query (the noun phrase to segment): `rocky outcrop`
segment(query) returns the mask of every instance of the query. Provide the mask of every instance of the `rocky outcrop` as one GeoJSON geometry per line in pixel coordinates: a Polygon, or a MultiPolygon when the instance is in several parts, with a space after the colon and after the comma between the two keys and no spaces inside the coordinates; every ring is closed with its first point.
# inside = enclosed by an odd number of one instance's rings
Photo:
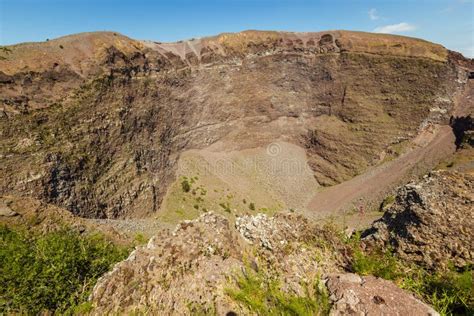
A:
{"type": "MultiPolygon", "coordinates": [[[[474,121],[470,114],[466,116],[457,117],[451,118],[451,125],[454,133],[456,137],[456,144],[458,147],[465,146],[469,146],[474,147],[474,121]]],[[[474,109],[471,110],[474,111],[474,109]]]]}
{"type": "Polygon", "coordinates": [[[296,239],[302,234],[308,233],[304,229],[298,230],[287,222],[274,217],[269,217],[263,214],[258,214],[255,216],[246,216],[238,217],[235,225],[237,230],[244,238],[248,243],[255,244],[270,251],[280,248],[285,247],[288,241],[296,239]]]}
{"type": "Polygon", "coordinates": [[[293,293],[304,295],[304,284],[314,281],[322,271],[337,272],[344,259],[334,251],[335,246],[318,244],[316,236],[320,236],[322,242],[324,233],[318,230],[301,217],[293,215],[281,215],[271,218],[261,214],[255,217],[248,216],[239,220],[235,229],[225,217],[209,212],[192,221],[186,221],[178,225],[175,230],[161,233],[152,238],[146,246],[137,248],[126,260],[116,265],[113,270],[102,277],[96,285],[90,298],[95,308],[94,314],[142,312],[183,315],[211,311],[221,315],[231,312],[249,313],[226,295],[225,289],[232,286],[233,277],[250,269],[257,270],[269,268],[281,279],[284,290],[293,293]]]}
{"type": "Polygon", "coordinates": [[[383,217],[374,223],[372,227],[363,234],[363,240],[368,246],[373,245],[392,248],[401,258],[433,269],[442,269],[453,263],[455,267],[461,268],[471,265],[474,261],[474,195],[474,179],[473,174],[444,171],[433,171],[419,182],[413,182],[402,187],[398,190],[394,204],[387,209],[383,217]]]}
{"type": "Polygon", "coordinates": [[[362,277],[355,274],[340,274],[330,276],[327,281],[327,286],[331,295],[330,298],[333,304],[330,314],[331,316],[348,315],[365,315],[369,316],[384,315],[388,316],[403,315],[422,315],[431,316],[440,315],[434,309],[417,299],[411,294],[399,288],[392,282],[371,276],[362,277]]]}
{"type": "Polygon", "coordinates": [[[117,265],[114,269],[99,280],[92,293],[91,299],[97,307],[95,310],[97,314],[110,313],[125,313],[135,312],[168,313],[173,312],[177,314],[190,313],[194,307],[203,311],[212,310],[216,305],[219,311],[224,312],[231,308],[224,292],[227,275],[241,267],[242,249],[239,245],[239,239],[232,231],[227,220],[221,217],[208,213],[196,220],[182,223],[172,232],[167,232],[153,237],[145,247],[141,247],[132,252],[128,259],[117,265]]]}

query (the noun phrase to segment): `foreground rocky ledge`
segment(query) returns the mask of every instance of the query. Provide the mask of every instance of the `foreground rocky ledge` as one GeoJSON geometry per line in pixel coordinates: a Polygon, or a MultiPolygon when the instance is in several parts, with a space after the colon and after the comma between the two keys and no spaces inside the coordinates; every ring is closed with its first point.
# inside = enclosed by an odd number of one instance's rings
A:
{"type": "Polygon", "coordinates": [[[314,279],[321,270],[335,272],[339,271],[337,263],[345,260],[336,251],[305,245],[312,237],[315,232],[313,227],[301,217],[290,215],[279,215],[273,218],[262,215],[241,217],[237,222],[235,230],[223,216],[208,212],[195,220],[182,222],[173,232],[164,232],[152,238],[146,246],[137,248],[125,261],[120,263],[109,273],[99,280],[91,296],[92,301],[96,307],[95,313],[143,311],[182,314],[188,314],[198,307],[200,312],[214,310],[219,314],[241,310],[225,293],[225,288],[229,286],[232,275],[249,268],[257,270],[261,267],[270,265],[280,273],[288,290],[303,294],[302,282],[314,279]]]}
{"type": "MultiPolygon", "coordinates": [[[[172,231],[163,231],[151,239],[146,246],[139,247],[124,261],[118,264],[98,281],[90,298],[94,307],[93,314],[143,312],[177,314],[214,313],[222,316],[231,312],[245,315],[255,313],[230,297],[229,290],[237,281],[240,275],[248,276],[258,273],[265,273],[278,281],[279,290],[300,297],[306,296],[309,286],[323,287],[328,296],[331,315],[361,314],[370,315],[398,315],[402,314],[437,315],[436,311],[390,281],[370,276],[359,276],[350,272],[352,249],[336,230],[328,226],[320,227],[293,213],[276,215],[272,218],[262,214],[237,217],[234,225],[224,216],[208,211],[195,220],[182,222],[172,231]]],[[[412,183],[400,188],[396,197],[382,218],[374,223],[372,228],[366,231],[361,243],[367,247],[393,248],[394,252],[404,261],[439,270],[445,269],[448,261],[459,267],[464,267],[472,262],[472,224],[472,175],[454,172],[438,171],[428,175],[418,183],[412,183]]]]}
{"type": "Polygon", "coordinates": [[[152,238],[147,245],[136,249],[126,260],[116,265],[113,271],[102,277],[96,285],[90,298],[95,308],[93,314],[143,312],[170,314],[194,314],[200,312],[222,315],[235,313],[245,315],[253,313],[230,298],[227,292],[237,274],[255,273],[260,270],[269,271],[279,279],[282,291],[304,296],[308,285],[320,279],[318,286],[327,287],[329,298],[332,303],[331,315],[361,314],[376,315],[398,315],[402,313],[415,313],[419,315],[438,315],[433,309],[391,282],[373,277],[362,277],[344,272],[347,262],[345,255],[348,249],[335,234],[312,225],[301,217],[292,214],[269,217],[261,214],[238,218],[234,228],[224,216],[208,212],[196,220],[183,222],[172,232],[165,232],[152,238]]]}

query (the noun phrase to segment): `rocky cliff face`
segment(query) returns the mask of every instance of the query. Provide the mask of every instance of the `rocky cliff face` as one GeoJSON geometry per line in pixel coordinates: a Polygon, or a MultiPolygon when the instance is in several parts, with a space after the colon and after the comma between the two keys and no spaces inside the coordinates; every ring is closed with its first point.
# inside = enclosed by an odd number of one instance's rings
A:
{"type": "Polygon", "coordinates": [[[4,47],[0,53],[0,94],[2,105],[0,116],[0,194],[31,196],[66,208],[76,214],[87,217],[134,217],[157,213],[170,184],[175,178],[180,155],[186,150],[212,147],[217,151],[240,150],[265,146],[277,140],[287,141],[305,149],[309,165],[319,185],[332,185],[348,179],[383,160],[382,153],[393,153],[429,122],[448,124],[455,94],[467,81],[467,71],[459,66],[464,59],[451,54],[441,46],[410,38],[353,32],[290,33],[250,31],[176,43],[161,43],[136,41],[114,33],[93,33],[74,35],[42,43],[29,43],[4,47]]]}

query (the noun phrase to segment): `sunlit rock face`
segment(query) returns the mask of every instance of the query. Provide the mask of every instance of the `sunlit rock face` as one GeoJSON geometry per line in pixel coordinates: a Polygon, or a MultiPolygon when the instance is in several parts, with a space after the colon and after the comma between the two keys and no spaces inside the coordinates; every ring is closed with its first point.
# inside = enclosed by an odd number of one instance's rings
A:
{"type": "MultiPolygon", "coordinates": [[[[177,169],[181,155],[188,150],[208,150],[227,153],[253,149],[265,151],[269,144],[281,142],[299,147],[306,156],[298,160],[309,167],[315,180],[306,187],[312,188],[340,183],[391,157],[423,128],[431,124],[448,124],[455,94],[467,82],[469,62],[438,45],[415,39],[397,36],[337,31],[313,33],[297,33],[248,31],[174,43],[137,41],[115,33],[88,33],[73,35],[42,43],[29,43],[10,46],[0,52],[0,96],[3,104],[0,113],[0,193],[30,196],[64,207],[81,216],[117,218],[145,216],[158,213],[169,187],[178,177],[177,169]]],[[[275,200],[285,207],[291,202],[286,197],[291,190],[285,179],[278,182],[275,200]]],[[[314,192],[308,190],[308,195],[300,197],[302,202],[314,192]]]]}

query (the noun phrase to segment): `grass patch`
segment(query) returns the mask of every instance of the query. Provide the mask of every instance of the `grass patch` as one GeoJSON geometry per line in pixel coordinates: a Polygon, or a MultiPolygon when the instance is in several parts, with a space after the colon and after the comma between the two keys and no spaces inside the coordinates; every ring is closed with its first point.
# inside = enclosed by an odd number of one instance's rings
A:
{"type": "Polygon", "coordinates": [[[380,251],[374,251],[368,254],[363,252],[359,250],[354,253],[352,265],[352,270],[358,274],[363,275],[371,275],[382,278],[388,280],[394,280],[401,276],[401,272],[397,258],[389,251],[382,252],[380,251]]]}
{"type": "Polygon", "coordinates": [[[449,270],[436,272],[428,271],[422,267],[408,264],[399,259],[390,251],[382,251],[378,249],[373,249],[369,251],[363,251],[360,246],[360,234],[356,234],[348,242],[352,250],[352,255],[351,270],[361,275],[373,275],[388,280],[392,280],[401,287],[413,293],[419,298],[429,304],[442,315],[474,315],[474,288],[473,277],[474,271],[472,266],[467,268],[462,271],[456,271],[452,266],[449,270]]]}
{"type": "Polygon", "coordinates": [[[390,206],[395,202],[395,196],[391,195],[388,195],[383,201],[380,206],[380,211],[383,211],[390,206]]]}
{"type": "Polygon", "coordinates": [[[0,278],[0,314],[34,314],[49,313],[70,314],[87,311],[90,307],[86,301],[94,285],[99,277],[110,269],[113,264],[125,258],[128,252],[126,249],[118,247],[107,241],[100,235],[82,235],[69,229],[48,233],[41,236],[18,230],[13,230],[4,226],[0,226],[0,265],[1,269],[0,278]]]}
{"type": "Polygon", "coordinates": [[[474,147],[469,147],[467,148],[461,148],[456,151],[455,154],[448,159],[439,163],[435,170],[442,170],[454,168],[464,167],[465,165],[468,169],[472,161],[472,157],[474,156],[474,147]]]}
{"type": "Polygon", "coordinates": [[[417,269],[402,280],[401,287],[414,293],[432,306],[442,315],[474,315],[474,292],[473,277],[474,271],[471,267],[461,272],[452,269],[443,273],[430,273],[422,269],[417,269]]]}
{"type": "Polygon", "coordinates": [[[147,238],[141,233],[136,233],[134,237],[134,244],[137,245],[142,245],[148,242],[147,238]]]}
{"type": "Polygon", "coordinates": [[[350,267],[353,272],[364,276],[371,275],[388,280],[395,280],[402,274],[401,269],[401,264],[391,251],[382,251],[379,249],[373,249],[369,251],[364,251],[361,246],[361,237],[360,232],[356,232],[351,238],[345,241],[351,250],[351,263],[350,267]]]}
{"type": "Polygon", "coordinates": [[[300,296],[285,292],[281,288],[278,280],[267,277],[263,271],[256,272],[250,269],[246,269],[246,272],[237,276],[235,282],[235,287],[226,289],[226,293],[235,301],[248,310],[259,315],[325,315],[329,313],[330,305],[328,294],[324,287],[319,287],[319,280],[315,280],[314,285],[305,287],[305,296],[300,296]]]}

